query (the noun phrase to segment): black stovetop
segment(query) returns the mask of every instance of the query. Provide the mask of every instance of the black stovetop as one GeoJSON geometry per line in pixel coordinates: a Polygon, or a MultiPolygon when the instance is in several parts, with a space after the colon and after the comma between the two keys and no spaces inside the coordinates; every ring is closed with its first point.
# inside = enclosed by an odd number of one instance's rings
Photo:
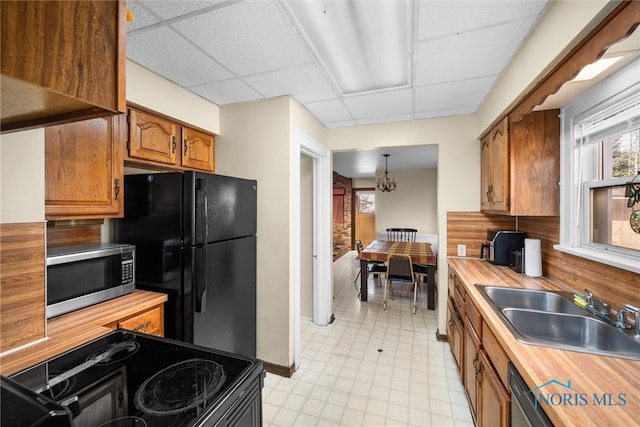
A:
{"type": "Polygon", "coordinates": [[[9,378],[57,402],[67,402],[75,396],[80,396],[80,406],[87,408],[96,402],[98,410],[87,409],[74,420],[76,424],[96,426],[98,422],[105,422],[104,408],[100,409],[100,398],[106,402],[114,400],[119,409],[105,425],[120,425],[112,421],[116,418],[139,419],[127,425],[154,426],[190,426],[198,423],[232,396],[250,376],[262,371],[262,362],[252,358],[183,343],[176,341],[123,330],[119,330],[27,369],[9,378]]]}

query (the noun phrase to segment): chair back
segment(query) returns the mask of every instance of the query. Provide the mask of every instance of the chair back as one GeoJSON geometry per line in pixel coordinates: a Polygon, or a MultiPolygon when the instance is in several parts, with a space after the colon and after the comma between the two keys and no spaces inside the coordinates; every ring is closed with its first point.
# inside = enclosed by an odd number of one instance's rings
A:
{"type": "Polygon", "coordinates": [[[416,237],[417,233],[417,229],[409,228],[387,228],[387,240],[392,241],[411,242],[415,242],[416,237]]]}
{"type": "Polygon", "coordinates": [[[412,264],[410,255],[389,254],[387,262],[387,280],[394,281],[401,281],[414,282],[414,277],[412,264]]]}
{"type": "Polygon", "coordinates": [[[356,244],[357,253],[360,254],[364,248],[362,243],[359,239],[358,241],[357,239],[356,244]]]}

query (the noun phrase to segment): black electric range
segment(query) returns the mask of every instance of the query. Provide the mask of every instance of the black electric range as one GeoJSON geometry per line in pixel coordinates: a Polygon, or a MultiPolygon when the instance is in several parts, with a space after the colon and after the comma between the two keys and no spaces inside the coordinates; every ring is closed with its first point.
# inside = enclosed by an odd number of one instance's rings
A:
{"type": "MultiPolygon", "coordinates": [[[[264,374],[263,365],[260,360],[130,331],[118,330],[11,376],[9,382],[25,387],[51,405],[58,405],[68,414],[56,418],[56,425],[72,425],[77,427],[118,426],[157,426],[168,427],[225,425],[260,426],[262,422],[261,396],[264,374]],[[60,419],[72,418],[72,424],[59,424],[60,419]]],[[[23,410],[15,405],[7,408],[3,397],[2,408],[3,421],[9,420],[12,412],[19,418],[23,410]]],[[[52,416],[57,411],[49,410],[52,416]]]]}

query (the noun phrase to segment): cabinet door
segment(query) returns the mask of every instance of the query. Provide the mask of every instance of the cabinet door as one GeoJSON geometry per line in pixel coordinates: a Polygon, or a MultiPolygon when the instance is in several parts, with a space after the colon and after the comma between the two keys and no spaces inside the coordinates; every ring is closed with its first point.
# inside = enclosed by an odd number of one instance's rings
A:
{"type": "Polygon", "coordinates": [[[182,127],[182,166],[195,169],[203,170],[209,172],[214,172],[215,151],[214,136],[188,127],[182,127]]]}
{"type": "Polygon", "coordinates": [[[177,159],[179,147],[179,126],[175,123],[171,121],[145,112],[130,108],[129,111],[129,129],[128,156],[132,158],[157,162],[169,165],[177,165],[177,159]]]}
{"type": "Polygon", "coordinates": [[[476,333],[469,319],[470,318],[466,318],[464,332],[465,339],[464,348],[465,353],[464,362],[464,375],[463,382],[468,398],[473,419],[477,421],[479,380],[478,376],[479,370],[479,364],[480,342],[476,333]]]}
{"type": "Polygon", "coordinates": [[[126,4],[124,0],[106,1],[87,0],[83,1],[2,1],[0,26],[1,30],[0,62],[2,77],[2,104],[1,131],[39,127],[48,124],[57,124],[102,116],[112,113],[126,111],[125,83],[126,53],[126,4]]]}
{"type": "Polygon", "coordinates": [[[479,412],[479,419],[477,425],[480,427],[508,427],[510,424],[509,416],[510,412],[510,401],[509,396],[492,367],[483,351],[480,351],[480,383],[481,381],[479,412]]]}
{"type": "Polygon", "coordinates": [[[491,135],[487,134],[481,141],[481,210],[490,210],[491,206],[490,177],[490,168],[491,154],[490,143],[491,135]]]}
{"type": "Polygon", "coordinates": [[[491,196],[491,211],[509,212],[510,181],[509,176],[510,167],[509,148],[508,117],[505,117],[501,122],[492,129],[490,136],[490,178],[489,189],[491,196]]]}
{"type": "Polygon", "coordinates": [[[122,128],[127,124],[125,115],[112,116],[47,127],[45,131],[45,213],[47,218],[56,219],[71,219],[117,217],[122,217],[122,207],[123,161],[120,148],[120,140],[123,136],[122,128]]]}

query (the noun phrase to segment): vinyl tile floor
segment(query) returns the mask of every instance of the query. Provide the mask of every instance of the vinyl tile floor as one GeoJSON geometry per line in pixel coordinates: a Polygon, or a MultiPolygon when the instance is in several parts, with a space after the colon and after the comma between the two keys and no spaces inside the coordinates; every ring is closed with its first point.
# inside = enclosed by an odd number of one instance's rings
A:
{"type": "Polygon", "coordinates": [[[334,322],[327,326],[316,326],[308,319],[301,319],[301,359],[298,368],[290,379],[267,373],[263,393],[263,422],[265,426],[474,426],[464,391],[447,343],[436,341],[437,311],[426,309],[426,286],[420,286],[417,314],[411,313],[412,295],[407,296],[404,284],[394,283],[394,300],[383,310],[383,290],[370,274],[368,285],[368,302],[360,302],[353,282],[360,268],[353,250],[334,262],[334,322]]]}

